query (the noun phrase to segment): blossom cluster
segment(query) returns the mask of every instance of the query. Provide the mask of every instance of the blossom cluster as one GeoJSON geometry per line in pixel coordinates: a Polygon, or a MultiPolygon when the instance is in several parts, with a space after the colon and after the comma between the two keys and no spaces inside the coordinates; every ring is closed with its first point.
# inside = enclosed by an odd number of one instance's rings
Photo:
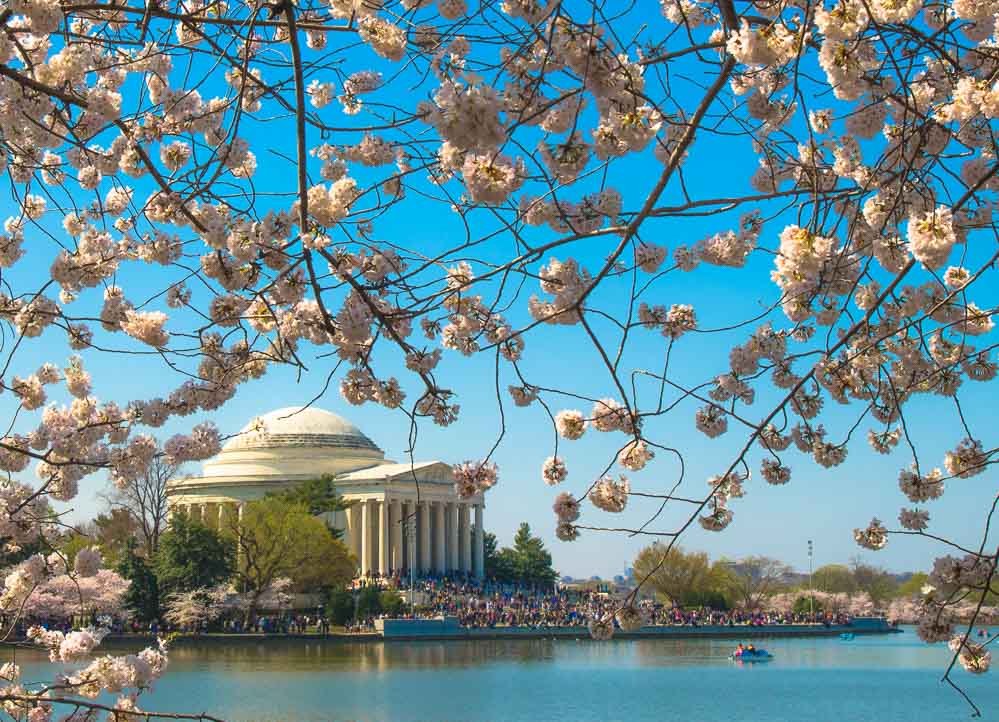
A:
{"type": "Polygon", "coordinates": [[[498,480],[498,468],[495,463],[483,460],[478,462],[468,461],[453,466],[452,471],[455,481],[455,489],[460,498],[470,498],[486,491],[493,487],[498,480]]]}
{"type": "MultiPolygon", "coordinates": [[[[732,504],[747,492],[750,467],[776,487],[840,467],[858,444],[899,461],[900,524],[905,533],[929,530],[928,505],[956,487],[976,492],[996,459],[996,445],[967,410],[999,375],[994,334],[996,162],[992,125],[999,116],[995,0],[708,3],[701,0],[662,0],[654,23],[637,3],[607,17],[545,0],[508,0],[471,7],[467,0],[326,1],[320,9],[289,4],[282,18],[259,23],[259,4],[156,6],[75,6],[48,0],[11,0],[0,39],[0,168],[10,180],[13,206],[0,231],[0,322],[5,328],[1,388],[12,416],[0,442],[0,535],[9,547],[55,536],[52,504],[71,503],[88,476],[105,473],[120,488],[139,478],[158,455],[175,464],[207,459],[220,451],[223,433],[207,418],[274,367],[314,370],[350,405],[371,403],[446,427],[459,421],[463,390],[456,362],[494,362],[501,415],[552,423],[555,448],[539,457],[542,481],[559,489],[553,504],[560,540],[577,538],[583,503],[627,518],[645,495],[673,504],[660,483],[646,495],[642,476],[662,475],[684,438],[668,422],[698,430],[713,449],[744,433],[746,450],[717,465],[686,519],[714,532],[733,524],[732,504]],[[907,419],[932,402],[941,410],[944,458],[928,462],[907,419]],[[101,358],[122,359],[148,387],[129,398],[101,358]],[[606,467],[574,487],[578,466],[567,449],[606,454],[606,467]],[[723,160],[703,148],[724,144],[723,160]]],[[[69,581],[106,606],[122,592],[93,549],[83,549],[72,566],[38,554],[7,571],[0,605],[7,613],[36,604],[56,608],[69,581]]],[[[938,560],[919,632],[928,639],[951,640],[950,609],[959,590],[982,592],[994,555],[938,560]]],[[[155,653],[129,661],[99,660],[79,681],[88,690],[141,689],[163,668],[155,653]]],[[[486,459],[453,466],[457,494],[475,497],[497,484],[498,466],[486,459]]],[[[864,548],[881,550],[892,532],[876,519],[853,535],[864,548]]],[[[964,641],[955,650],[966,668],[984,671],[988,653],[964,641]]],[[[44,641],[70,658],[99,634],[44,641]]],[[[594,637],[613,634],[611,617],[593,621],[594,637]]],[[[622,629],[641,624],[627,606],[616,615],[622,629]]]]}

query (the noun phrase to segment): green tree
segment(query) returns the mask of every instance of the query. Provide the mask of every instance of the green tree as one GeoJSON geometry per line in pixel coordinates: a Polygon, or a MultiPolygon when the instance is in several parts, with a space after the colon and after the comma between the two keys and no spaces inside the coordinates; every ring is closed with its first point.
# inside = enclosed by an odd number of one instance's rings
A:
{"type": "Polygon", "coordinates": [[[252,620],[262,596],[278,578],[290,578],[298,591],[311,591],[344,584],[353,577],[355,561],[344,544],[335,538],[323,521],[312,515],[305,506],[276,498],[267,498],[244,505],[242,520],[230,519],[230,530],[237,544],[238,560],[235,572],[240,587],[248,596],[246,622],[252,620]]]}
{"type": "Polygon", "coordinates": [[[928,576],[926,573],[918,572],[912,575],[909,579],[898,587],[895,593],[896,597],[910,598],[914,596],[922,594],[922,587],[928,583],[928,576]]]}
{"type": "Polygon", "coordinates": [[[557,578],[557,574],[553,567],[551,555],[545,548],[542,540],[538,537],[532,535],[529,523],[524,522],[520,524],[514,539],[512,561],[515,578],[519,583],[542,587],[551,587],[557,578]]]}
{"type": "Polygon", "coordinates": [[[353,618],[355,610],[354,603],[354,596],[351,591],[341,586],[332,588],[327,597],[327,615],[333,624],[340,626],[344,626],[353,618]]]}
{"type": "Polygon", "coordinates": [[[361,588],[358,595],[357,606],[357,612],[358,618],[363,619],[376,616],[382,612],[382,604],[380,588],[374,585],[366,585],[361,588]]]}
{"type": "Polygon", "coordinates": [[[730,609],[732,605],[729,597],[725,592],[715,589],[709,589],[702,591],[696,591],[688,593],[683,601],[683,606],[692,607],[708,607],[712,609],[723,611],[730,609]]]}
{"type": "Polygon", "coordinates": [[[382,612],[388,616],[393,617],[398,617],[402,615],[406,608],[405,602],[397,591],[386,590],[380,593],[379,598],[382,612]]]}
{"type": "Polygon", "coordinates": [[[852,572],[859,590],[868,593],[875,605],[879,604],[895,596],[899,585],[894,575],[881,568],[864,563],[858,559],[854,559],[852,563],[852,572]]]}
{"type": "Polygon", "coordinates": [[[154,565],[159,591],[162,596],[214,586],[230,577],[234,569],[234,545],[219,532],[182,513],[176,513],[170,519],[167,531],[161,535],[154,565]]]}
{"type": "Polygon", "coordinates": [[[858,589],[857,582],[850,568],[841,564],[829,564],[816,569],[812,576],[812,585],[814,589],[829,593],[841,593],[854,594],[858,589]]]}
{"type": "Polygon", "coordinates": [[[708,597],[716,599],[718,594],[724,594],[730,583],[730,572],[724,563],[712,564],[705,552],[685,552],[682,547],[674,545],[667,553],[665,544],[657,542],[640,551],[633,565],[636,579],[641,580],[648,578],[647,586],[659,596],[681,606],[696,606],[708,597]]]}
{"type": "Polygon", "coordinates": [[[133,539],[128,545],[123,558],[119,563],[116,570],[121,576],[131,582],[128,590],[124,598],[124,606],[132,611],[139,620],[146,622],[159,618],[159,589],[156,575],[146,559],[136,553],[137,542],[133,539]]]}
{"type": "Polygon", "coordinates": [[[484,556],[484,571],[486,578],[503,583],[511,583],[516,581],[516,573],[513,562],[513,550],[508,549],[502,550],[505,554],[499,550],[495,534],[485,531],[483,536],[484,556]]]}
{"type": "MultiPolygon", "coordinates": [[[[292,504],[303,506],[311,515],[318,516],[343,511],[352,506],[352,502],[346,501],[336,492],[333,475],[325,475],[304,481],[290,489],[278,492],[270,492],[264,497],[276,499],[292,504]]],[[[328,520],[326,525],[337,539],[342,538],[343,530],[338,529],[328,520]]]]}

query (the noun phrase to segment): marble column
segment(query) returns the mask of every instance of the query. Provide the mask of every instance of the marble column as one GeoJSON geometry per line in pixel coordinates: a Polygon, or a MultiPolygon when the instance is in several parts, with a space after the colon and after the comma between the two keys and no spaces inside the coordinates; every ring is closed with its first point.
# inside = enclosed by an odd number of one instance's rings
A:
{"type": "Polygon", "coordinates": [[[410,524],[414,522],[413,516],[415,507],[413,501],[401,501],[401,520],[402,522],[400,530],[401,542],[401,564],[400,568],[408,574],[410,566],[414,564],[414,559],[418,564],[418,556],[414,557],[413,550],[417,540],[412,538],[409,529],[410,524]]]}
{"type": "Polygon", "coordinates": [[[359,534],[360,526],[359,518],[357,506],[353,505],[345,509],[345,526],[343,538],[346,545],[355,558],[359,560],[360,556],[360,538],[359,534]]]}
{"type": "Polygon", "coordinates": [[[390,569],[394,571],[400,571],[406,567],[403,555],[403,522],[405,513],[405,509],[400,500],[393,499],[388,501],[389,507],[388,519],[390,526],[391,552],[390,569]]]}
{"type": "Polygon", "coordinates": [[[458,519],[459,506],[456,502],[447,504],[448,538],[448,572],[458,571],[460,562],[459,557],[459,538],[458,519]]]}
{"type": "Polygon", "coordinates": [[[483,503],[475,504],[475,517],[474,548],[475,552],[474,573],[477,578],[484,579],[484,539],[483,516],[483,503]]]}
{"type": "Polygon", "coordinates": [[[461,570],[467,574],[471,574],[472,570],[472,535],[470,514],[471,508],[466,502],[459,505],[459,528],[461,535],[460,545],[461,551],[461,570]]]}
{"type": "Polygon", "coordinates": [[[426,573],[430,571],[431,567],[431,556],[432,544],[430,536],[430,518],[431,508],[429,502],[424,501],[419,504],[418,516],[419,526],[417,549],[418,553],[417,564],[417,569],[422,573],[426,573]]]}
{"type": "Polygon", "coordinates": [[[445,521],[446,517],[443,502],[433,502],[431,506],[433,511],[433,529],[434,541],[433,545],[434,557],[434,571],[438,573],[443,573],[446,569],[445,540],[445,521]]]}
{"type": "Polygon", "coordinates": [[[203,503],[198,506],[199,511],[198,515],[198,519],[203,525],[206,524],[207,520],[206,516],[207,512],[207,504],[203,503]]]}
{"type": "Polygon", "coordinates": [[[360,502],[361,514],[361,575],[363,576],[372,570],[372,542],[373,538],[372,534],[371,503],[367,500],[360,502]]]}
{"type": "Polygon", "coordinates": [[[388,504],[388,500],[384,498],[375,502],[377,504],[378,528],[377,534],[378,548],[378,569],[379,573],[384,575],[389,572],[390,562],[388,504]]]}

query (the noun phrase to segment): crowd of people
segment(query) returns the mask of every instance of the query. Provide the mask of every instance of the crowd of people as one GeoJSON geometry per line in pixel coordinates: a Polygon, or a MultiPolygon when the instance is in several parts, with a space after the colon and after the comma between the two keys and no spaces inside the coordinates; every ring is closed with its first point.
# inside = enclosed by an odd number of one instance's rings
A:
{"type": "MultiPolygon", "coordinates": [[[[468,628],[524,627],[529,628],[565,627],[586,627],[593,620],[606,618],[620,608],[622,600],[605,592],[561,587],[535,588],[451,576],[447,577],[421,577],[415,581],[415,617],[421,618],[455,617],[461,626],[468,628]]],[[[159,620],[147,625],[133,619],[104,617],[90,620],[91,626],[107,626],[113,634],[156,634],[170,631],[275,634],[329,634],[331,622],[319,608],[315,614],[287,611],[262,613],[246,624],[241,613],[224,614],[179,628],[159,620]]],[[[648,625],[691,626],[749,626],[816,623],[829,625],[849,623],[849,615],[826,613],[811,615],[780,611],[719,610],[706,607],[685,608],[644,598],[636,603],[648,625]]],[[[354,588],[376,586],[379,590],[408,591],[411,580],[397,576],[369,576],[355,581],[354,588]]],[[[369,633],[375,631],[375,616],[347,620],[344,630],[349,633],[369,633]]],[[[71,620],[46,620],[42,622],[49,629],[72,628],[71,620]]],[[[407,604],[390,616],[411,617],[411,606],[407,604]]]]}
{"type": "MultiPolygon", "coordinates": [[[[603,618],[620,607],[620,600],[600,592],[560,588],[552,589],[525,588],[514,585],[485,582],[464,578],[423,577],[415,582],[418,617],[433,618],[444,616],[456,617],[462,626],[473,628],[488,628],[508,626],[529,627],[586,626],[594,619],[603,618]]],[[[646,599],[637,603],[650,625],[699,626],[751,626],[806,623],[845,624],[850,620],[844,614],[797,614],[792,612],[723,610],[705,608],[682,608],[646,599]]],[[[407,589],[409,580],[396,577],[365,579],[366,584],[376,583],[386,588],[407,589]]]]}

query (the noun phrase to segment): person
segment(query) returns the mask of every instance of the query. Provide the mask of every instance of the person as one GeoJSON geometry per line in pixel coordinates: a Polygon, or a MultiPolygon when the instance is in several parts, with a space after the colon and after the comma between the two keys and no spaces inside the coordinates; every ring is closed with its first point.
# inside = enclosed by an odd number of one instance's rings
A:
{"type": "Polygon", "coordinates": [[[739,643],[736,649],[734,656],[738,657],[742,656],[742,655],[745,650],[745,649],[742,643],[739,643]]]}
{"type": "Polygon", "coordinates": [[[747,652],[751,654],[755,654],[756,650],[753,644],[749,644],[746,649],[747,652]]]}

